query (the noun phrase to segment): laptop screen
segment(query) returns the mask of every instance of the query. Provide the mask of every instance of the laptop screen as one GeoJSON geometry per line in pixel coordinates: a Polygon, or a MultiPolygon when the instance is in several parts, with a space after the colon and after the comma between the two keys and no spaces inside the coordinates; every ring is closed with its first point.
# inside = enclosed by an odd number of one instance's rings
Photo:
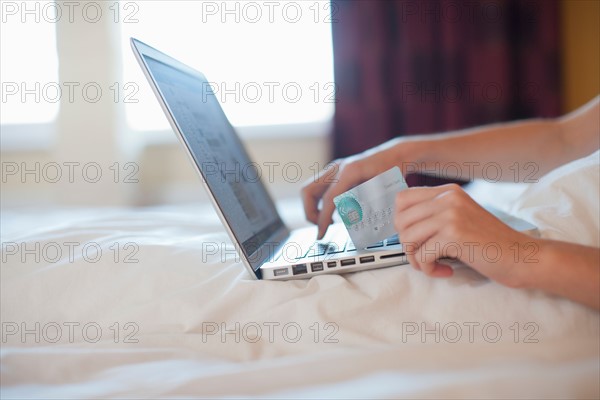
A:
{"type": "Polygon", "coordinates": [[[221,211],[247,258],[269,239],[283,224],[270,197],[262,183],[260,167],[250,159],[238,136],[227,119],[208,83],[201,74],[193,75],[144,55],[144,59],[176,123],[191,154],[221,211]]]}

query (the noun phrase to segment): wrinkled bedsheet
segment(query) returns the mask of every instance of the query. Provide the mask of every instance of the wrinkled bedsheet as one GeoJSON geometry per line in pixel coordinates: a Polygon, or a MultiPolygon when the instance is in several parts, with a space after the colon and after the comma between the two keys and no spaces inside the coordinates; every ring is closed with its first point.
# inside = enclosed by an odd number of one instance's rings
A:
{"type": "MultiPolygon", "coordinates": [[[[215,213],[206,205],[133,209],[96,209],[40,211],[2,211],[1,315],[2,325],[1,376],[1,398],[200,397],[317,398],[599,398],[600,353],[598,312],[564,299],[531,290],[505,288],[467,268],[458,266],[452,279],[430,279],[407,265],[342,275],[325,275],[306,280],[272,282],[252,280],[241,264],[215,213]]],[[[290,226],[304,225],[299,202],[283,202],[278,205],[290,226]]],[[[529,206],[527,215],[536,217],[529,206]]]]}

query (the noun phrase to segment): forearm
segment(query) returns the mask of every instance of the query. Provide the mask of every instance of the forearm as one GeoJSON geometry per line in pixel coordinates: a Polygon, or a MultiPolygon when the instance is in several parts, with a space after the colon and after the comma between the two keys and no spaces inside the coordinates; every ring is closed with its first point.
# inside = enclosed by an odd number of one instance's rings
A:
{"type": "Polygon", "coordinates": [[[588,155],[600,147],[600,103],[598,97],[583,107],[572,113],[560,118],[550,119],[536,119],[489,125],[463,130],[432,135],[423,135],[396,139],[382,146],[390,152],[395,152],[394,156],[402,166],[403,172],[423,172],[447,177],[467,179],[482,178],[495,181],[526,181],[533,182],[549,171],[572,160],[588,155]]]}
{"type": "MultiPolygon", "coordinates": [[[[452,164],[462,166],[461,177],[468,179],[481,178],[494,181],[518,181],[538,179],[542,175],[560,164],[563,159],[561,154],[563,146],[560,128],[555,120],[531,120],[485,126],[480,128],[452,134],[446,138],[441,134],[433,143],[430,150],[425,153],[422,160],[429,169],[436,169],[438,162],[441,167],[452,164]]],[[[449,167],[445,169],[449,172],[453,169],[449,167]]]]}
{"type": "Polygon", "coordinates": [[[523,283],[524,287],[538,289],[567,298],[600,310],[600,249],[586,246],[550,240],[538,240],[539,250],[523,283]]]}
{"type": "Polygon", "coordinates": [[[564,151],[563,137],[558,120],[529,120],[508,123],[489,125],[471,129],[428,136],[422,136],[407,145],[412,147],[412,157],[405,169],[408,172],[412,170],[452,178],[458,178],[468,180],[481,178],[492,181],[533,181],[557,166],[569,160],[564,151]]]}

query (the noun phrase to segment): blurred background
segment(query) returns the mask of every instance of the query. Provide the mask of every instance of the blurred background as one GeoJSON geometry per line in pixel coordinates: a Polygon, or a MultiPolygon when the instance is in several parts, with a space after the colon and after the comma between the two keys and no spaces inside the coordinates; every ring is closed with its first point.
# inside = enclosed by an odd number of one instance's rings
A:
{"type": "MultiPolygon", "coordinates": [[[[330,159],[356,153],[397,136],[445,131],[493,122],[532,117],[553,117],[577,108],[600,93],[600,2],[594,0],[368,1],[7,1],[1,2],[1,120],[2,208],[96,206],[138,206],[197,202],[206,199],[198,176],[170,128],[131,51],[128,38],[135,37],[205,73],[230,120],[237,129],[275,198],[296,198],[303,182],[312,178],[330,159]]],[[[412,176],[411,184],[436,184],[431,178],[412,176]]]]}

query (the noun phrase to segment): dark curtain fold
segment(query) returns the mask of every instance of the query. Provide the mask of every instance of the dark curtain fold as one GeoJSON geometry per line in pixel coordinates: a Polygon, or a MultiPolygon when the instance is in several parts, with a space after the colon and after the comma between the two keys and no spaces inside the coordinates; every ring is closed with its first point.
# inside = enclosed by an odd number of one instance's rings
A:
{"type": "MultiPolygon", "coordinates": [[[[559,60],[558,3],[551,0],[520,1],[516,0],[473,1],[439,0],[408,1],[394,0],[332,0],[333,20],[332,27],[337,101],[334,122],[334,157],[344,157],[364,150],[397,136],[440,132],[494,122],[533,117],[551,117],[559,114],[559,60]]],[[[436,184],[440,182],[429,177],[410,177],[410,185],[436,184]]]]}

